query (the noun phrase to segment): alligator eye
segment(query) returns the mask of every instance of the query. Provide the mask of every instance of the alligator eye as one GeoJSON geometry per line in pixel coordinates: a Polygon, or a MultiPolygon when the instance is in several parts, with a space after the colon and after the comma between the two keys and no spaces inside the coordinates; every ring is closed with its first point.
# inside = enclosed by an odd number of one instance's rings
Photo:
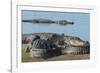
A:
{"type": "Polygon", "coordinates": [[[74,24],[74,22],[71,23],[74,24]]]}

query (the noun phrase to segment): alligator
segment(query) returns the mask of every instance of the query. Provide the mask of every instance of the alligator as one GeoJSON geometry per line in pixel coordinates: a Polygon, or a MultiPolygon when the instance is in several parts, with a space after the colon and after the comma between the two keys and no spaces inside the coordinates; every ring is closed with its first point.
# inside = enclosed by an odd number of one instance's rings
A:
{"type": "Polygon", "coordinates": [[[31,40],[27,43],[28,45],[28,50],[30,47],[30,53],[33,58],[33,56],[40,57],[44,57],[48,55],[52,55],[49,53],[53,53],[51,54],[56,55],[60,54],[58,55],[65,54],[86,54],[90,53],[90,45],[88,41],[81,40],[79,37],[69,36],[67,36],[63,34],[52,33],[48,33],[44,32],[46,33],[37,33],[27,34],[23,34],[22,37],[26,37],[28,41],[29,40],[31,40]]]}
{"type": "Polygon", "coordinates": [[[60,20],[52,21],[54,20],[40,18],[41,19],[25,19],[21,21],[24,22],[25,22],[37,24],[56,24],[63,25],[72,24],[73,26],[74,22],[70,22],[66,20],[60,20]]]}

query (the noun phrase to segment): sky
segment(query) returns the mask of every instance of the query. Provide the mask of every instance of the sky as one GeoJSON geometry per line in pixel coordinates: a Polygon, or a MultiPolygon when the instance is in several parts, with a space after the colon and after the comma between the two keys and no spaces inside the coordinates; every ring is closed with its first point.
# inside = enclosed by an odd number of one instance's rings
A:
{"type": "Polygon", "coordinates": [[[22,34],[29,33],[44,32],[51,32],[60,34],[64,33],[66,35],[79,37],[84,40],[89,41],[90,39],[90,14],[88,13],[84,13],[80,12],[82,13],[76,12],[55,12],[51,11],[53,12],[48,11],[50,12],[46,11],[42,11],[22,10],[22,20],[24,19],[28,20],[26,19],[37,19],[41,18],[45,19],[58,20],[66,20],[72,22],[73,20],[74,24],[75,25],[67,25],[63,26],[55,24],[51,24],[45,25],[47,24],[42,25],[44,24],[40,25],[41,24],[28,23],[22,22],[22,34]]]}

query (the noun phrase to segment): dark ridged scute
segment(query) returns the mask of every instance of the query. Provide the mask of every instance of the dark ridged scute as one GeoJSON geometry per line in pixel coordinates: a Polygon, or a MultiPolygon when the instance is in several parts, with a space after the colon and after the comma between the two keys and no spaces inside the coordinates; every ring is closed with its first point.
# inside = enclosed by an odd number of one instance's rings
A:
{"type": "Polygon", "coordinates": [[[47,49],[51,48],[51,46],[50,42],[43,39],[38,39],[34,41],[33,40],[32,48],[39,49],[47,49]]]}

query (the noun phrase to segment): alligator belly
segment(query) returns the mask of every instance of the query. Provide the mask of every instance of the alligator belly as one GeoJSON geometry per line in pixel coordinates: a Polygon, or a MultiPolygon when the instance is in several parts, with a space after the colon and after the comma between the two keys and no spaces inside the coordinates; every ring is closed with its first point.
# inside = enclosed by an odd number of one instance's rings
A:
{"type": "Polygon", "coordinates": [[[88,54],[90,50],[88,47],[67,47],[63,49],[62,50],[62,54],[88,54]]]}

